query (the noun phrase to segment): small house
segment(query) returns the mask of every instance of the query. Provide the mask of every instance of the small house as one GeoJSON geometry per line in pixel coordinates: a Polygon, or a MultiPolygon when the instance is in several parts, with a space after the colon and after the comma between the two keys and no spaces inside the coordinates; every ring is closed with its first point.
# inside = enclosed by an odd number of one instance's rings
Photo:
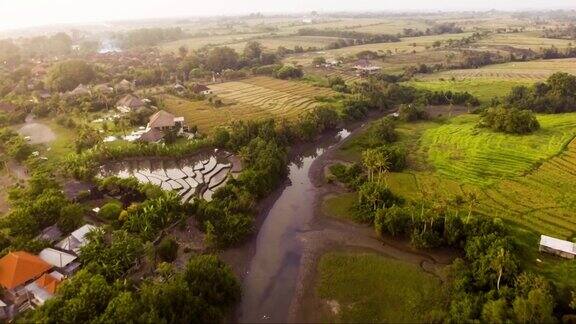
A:
{"type": "Polygon", "coordinates": [[[75,89],[66,93],[66,96],[71,97],[78,97],[82,96],[91,95],[91,90],[86,86],[82,84],[79,84],[75,89]]]}
{"type": "Polygon", "coordinates": [[[116,84],[115,86],[115,90],[123,92],[125,92],[133,90],[134,86],[133,83],[125,79],[123,79],[123,80],[116,84]]]}
{"type": "Polygon", "coordinates": [[[29,301],[32,306],[41,306],[56,293],[56,289],[60,283],[62,281],[51,274],[45,273],[41,277],[26,286],[30,299],[29,301]]]}
{"type": "Polygon", "coordinates": [[[30,295],[26,287],[52,268],[51,265],[40,258],[27,252],[21,251],[9,253],[0,259],[0,284],[5,290],[4,296],[6,301],[17,306],[24,304],[29,303],[30,299],[30,295]]]}
{"type": "Polygon", "coordinates": [[[178,93],[182,93],[186,91],[186,88],[181,84],[177,83],[172,86],[172,89],[178,93]]]}
{"type": "Polygon", "coordinates": [[[130,94],[128,94],[124,96],[117,102],[116,106],[117,110],[123,113],[129,113],[129,112],[138,110],[138,109],[146,107],[146,105],[143,100],[142,100],[134,95],[130,94]]]}
{"type": "Polygon", "coordinates": [[[62,240],[55,245],[58,249],[65,251],[69,251],[74,253],[78,255],[80,251],[80,248],[88,243],[88,239],[87,239],[86,235],[97,228],[95,225],[86,224],[73,232],[67,237],[62,240]]]}
{"type": "Polygon", "coordinates": [[[58,227],[57,225],[52,225],[42,230],[42,231],[36,238],[37,240],[41,240],[46,241],[50,243],[53,243],[57,241],[62,237],[62,233],[58,227]]]}
{"type": "Polygon", "coordinates": [[[185,129],[184,117],[177,117],[163,110],[160,110],[151,116],[146,128],[146,132],[141,135],[139,139],[140,141],[151,142],[158,142],[163,139],[167,132],[172,131],[179,131],[185,129]]]}
{"type": "Polygon", "coordinates": [[[574,259],[576,252],[575,244],[569,241],[559,239],[544,235],[541,235],[539,246],[540,251],[560,256],[561,257],[569,259],[574,259]]]}
{"type": "Polygon", "coordinates": [[[376,73],[380,71],[381,69],[382,68],[373,64],[368,60],[364,59],[361,60],[357,61],[354,66],[353,66],[355,70],[359,72],[360,75],[371,75],[376,73]]]}
{"type": "Polygon", "coordinates": [[[193,86],[192,84],[191,90],[193,93],[198,94],[207,95],[212,93],[212,91],[208,86],[201,84],[194,84],[193,86]]]}
{"type": "Polygon", "coordinates": [[[72,254],[61,251],[51,248],[46,248],[39,253],[39,257],[46,262],[51,265],[62,273],[69,275],[73,274],[79,265],[76,265],[77,256],[72,254]]]}
{"type": "Polygon", "coordinates": [[[142,134],[138,139],[139,141],[151,143],[155,143],[159,142],[164,138],[164,134],[163,131],[155,129],[149,129],[149,130],[142,134]]]}
{"type": "Polygon", "coordinates": [[[163,110],[160,110],[152,115],[149,120],[147,127],[147,129],[156,129],[162,131],[167,131],[182,128],[184,123],[184,117],[177,117],[163,110]]]}

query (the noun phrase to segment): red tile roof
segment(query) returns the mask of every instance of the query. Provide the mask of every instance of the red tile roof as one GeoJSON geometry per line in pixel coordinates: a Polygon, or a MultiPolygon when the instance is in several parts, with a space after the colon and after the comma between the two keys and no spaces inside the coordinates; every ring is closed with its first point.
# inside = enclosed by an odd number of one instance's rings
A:
{"type": "Polygon", "coordinates": [[[0,259],[0,285],[7,289],[12,289],[16,287],[40,276],[53,267],[44,261],[39,257],[23,251],[18,251],[16,252],[12,252],[0,259]]]}
{"type": "Polygon", "coordinates": [[[42,288],[53,295],[56,291],[57,286],[60,284],[60,281],[49,274],[44,273],[40,278],[39,278],[35,281],[36,285],[37,285],[41,288],[42,288]]]}

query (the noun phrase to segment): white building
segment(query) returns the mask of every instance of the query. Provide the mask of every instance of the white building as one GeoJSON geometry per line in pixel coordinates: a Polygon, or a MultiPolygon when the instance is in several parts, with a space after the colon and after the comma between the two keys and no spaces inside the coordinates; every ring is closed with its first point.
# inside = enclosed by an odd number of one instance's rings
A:
{"type": "Polygon", "coordinates": [[[78,255],[81,247],[85,245],[88,241],[86,235],[91,231],[96,229],[97,227],[93,225],[86,224],[73,232],[67,237],[55,245],[58,248],[65,251],[71,251],[78,255]]]}
{"type": "Polygon", "coordinates": [[[541,235],[539,246],[539,251],[554,254],[560,256],[564,258],[573,259],[576,255],[576,247],[574,243],[567,241],[551,237],[545,235],[541,235]]]}

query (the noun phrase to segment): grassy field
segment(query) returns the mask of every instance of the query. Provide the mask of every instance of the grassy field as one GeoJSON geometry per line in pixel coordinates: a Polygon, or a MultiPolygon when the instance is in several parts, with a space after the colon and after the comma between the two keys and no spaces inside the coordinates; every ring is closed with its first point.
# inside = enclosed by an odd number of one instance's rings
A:
{"type": "MultiPolygon", "coordinates": [[[[336,37],[308,36],[279,36],[275,37],[269,37],[254,39],[257,41],[262,44],[262,45],[266,51],[275,52],[279,46],[282,46],[292,50],[296,46],[301,46],[305,49],[311,47],[322,48],[331,43],[338,41],[340,39],[336,37]]],[[[240,53],[244,48],[247,42],[240,42],[228,45],[240,53]]]]}
{"type": "Polygon", "coordinates": [[[512,62],[508,63],[491,65],[476,69],[451,70],[423,76],[420,79],[427,81],[436,81],[442,79],[450,79],[453,77],[459,80],[465,80],[469,79],[473,80],[480,79],[488,81],[503,80],[520,82],[523,81],[532,82],[545,79],[553,73],[560,71],[576,74],[576,59],[571,58],[567,59],[542,60],[525,62],[512,62]]]}
{"type": "Polygon", "coordinates": [[[240,34],[224,35],[220,35],[205,37],[201,37],[189,38],[166,43],[161,45],[160,48],[163,52],[169,52],[178,53],[178,49],[182,46],[184,46],[189,50],[195,50],[208,45],[213,46],[221,45],[225,45],[234,46],[232,44],[243,43],[250,39],[265,36],[269,34],[263,33],[253,33],[251,34],[240,34]]]}
{"type": "Polygon", "coordinates": [[[329,197],[323,201],[322,208],[323,213],[332,217],[344,220],[353,220],[352,214],[350,210],[353,206],[353,203],[357,201],[358,197],[356,193],[347,193],[336,196],[329,197]]]}
{"type": "Polygon", "coordinates": [[[334,305],[332,318],[325,319],[329,322],[354,322],[358,323],[379,322],[385,322],[406,323],[424,321],[423,315],[437,305],[440,300],[440,281],[433,276],[422,271],[417,266],[373,254],[329,253],[321,257],[318,270],[319,278],[317,290],[320,297],[334,305]]]}
{"type": "Polygon", "coordinates": [[[532,32],[527,32],[523,33],[493,34],[476,43],[481,46],[495,47],[500,46],[510,46],[523,49],[539,50],[543,48],[549,48],[553,46],[560,48],[565,48],[570,47],[573,41],[567,40],[543,38],[538,33],[532,32]]]}
{"type": "Polygon", "coordinates": [[[417,88],[425,89],[435,91],[451,91],[468,92],[475,96],[483,103],[490,103],[491,99],[495,97],[503,97],[510,93],[511,89],[516,86],[530,86],[535,82],[524,80],[508,80],[481,78],[472,79],[454,80],[437,80],[413,81],[406,83],[417,88]]]}
{"type": "Polygon", "coordinates": [[[192,101],[167,95],[163,97],[166,110],[179,116],[183,116],[189,124],[198,126],[201,131],[209,133],[214,127],[228,124],[235,120],[261,119],[269,117],[295,119],[304,112],[316,107],[320,104],[316,99],[321,96],[329,97],[336,94],[331,89],[315,87],[303,82],[287,81],[264,77],[256,77],[239,81],[229,82],[211,85],[210,87],[218,97],[222,99],[225,105],[220,107],[215,107],[204,101],[192,101]]]}
{"type": "MultiPolygon", "coordinates": [[[[425,51],[429,51],[433,43],[438,40],[459,39],[469,36],[472,33],[461,33],[459,34],[450,34],[427,36],[402,38],[401,42],[368,44],[341,48],[339,49],[329,50],[313,53],[305,53],[289,57],[285,60],[292,62],[293,61],[303,65],[309,65],[314,57],[321,55],[332,60],[339,57],[353,56],[360,52],[367,50],[377,52],[381,54],[396,55],[401,54],[416,53],[425,51]]],[[[379,64],[379,62],[374,61],[374,63],[379,64]]]]}

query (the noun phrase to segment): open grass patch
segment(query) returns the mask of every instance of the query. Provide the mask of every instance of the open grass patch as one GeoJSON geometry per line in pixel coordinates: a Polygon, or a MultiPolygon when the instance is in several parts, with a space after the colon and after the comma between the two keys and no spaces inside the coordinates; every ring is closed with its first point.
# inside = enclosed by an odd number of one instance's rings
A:
{"type": "Polygon", "coordinates": [[[439,280],[432,275],[424,272],[415,265],[410,264],[373,254],[365,253],[351,253],[337,252],[325,254],[321,259],[318,267],[319,279],[317,289],[320,298],[327,301],[334,301],[338,303],[338,312],[333,312],[332,317],[326,320],[332,322],[354,322],[358,323],[379,322],[393,322],[397,323],[420,322],[425,320],[424,315],[437,306],[441,300],[441,285],[439,280]]]}
{"type": "Polygon", "coordinates": [[[436,91],[468,92],[478,98],[483,104],[489,104],[492,98],[501,97],[508,95],[513,87],[522,85],[527,86],[534,84],[529,80],[502,80],[486,78],[472,79],[436,80],[414,81],[407,83],[417,88],[436,91]]]}
{"type": "Polygon", "coordinates": [[[353,192],[354,193],[347,193],[329,197],[324,200],[322,206],[323,211],[326,215],[340,219],[349,220],[354,220],[353,213],[352,209],[354,205],[358,198],[357,193],[353,192]]]}

